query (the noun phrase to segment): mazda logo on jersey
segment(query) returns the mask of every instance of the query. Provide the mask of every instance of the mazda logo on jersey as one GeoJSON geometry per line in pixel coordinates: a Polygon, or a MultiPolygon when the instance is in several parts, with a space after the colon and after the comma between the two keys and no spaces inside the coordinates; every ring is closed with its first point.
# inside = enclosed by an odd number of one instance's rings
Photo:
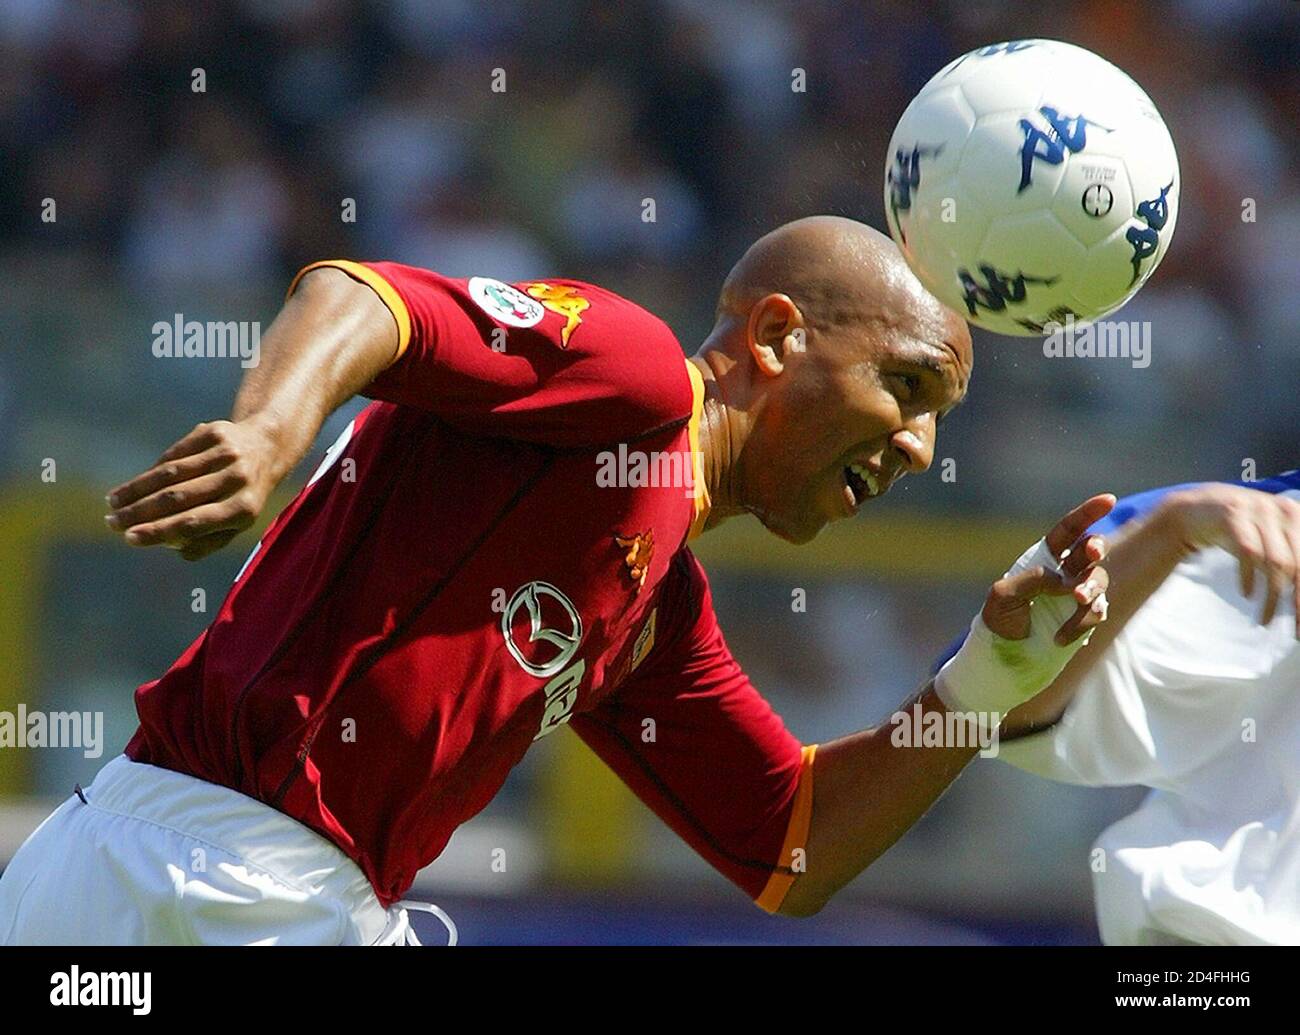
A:
{"type": "Polygon", "coordinates": [[[567,721],[576,702],[580,684],[585,671],[585,660],[573,658],[580,645],[583,632],[581,617],[572,602],[556,587],[544,581],[532,581],[518,588],[506,604],[502,615],[501,628],[508,651],[524,670],[535,677],[549,679],[544,688],[546,700],[541,726],[534,739],[540,738],[567,721]]]}
{"type": "Polygon", "coordinates": [[[548,582],[534,581],[521,586],[508,601],[502,615],[502,630],[508,650],[517,662],[530,674],[540,678],[550,677],[565,667],[578,649],[583,633],[581,618],[574,606],[562,592],[548,582]],[[516,629],[516,620],[522,609],[526,609],[528,621],[527,639],[520,643],[522,629],[516,629]],[[544,602],[547,598],[558,604],[554,614],[543,616],[544,602]],[[559,619],[559,628],[548,627],[546,621],[559,619]],[[535,648],[536,643],[546,644],[544,648],[535,648]]]}

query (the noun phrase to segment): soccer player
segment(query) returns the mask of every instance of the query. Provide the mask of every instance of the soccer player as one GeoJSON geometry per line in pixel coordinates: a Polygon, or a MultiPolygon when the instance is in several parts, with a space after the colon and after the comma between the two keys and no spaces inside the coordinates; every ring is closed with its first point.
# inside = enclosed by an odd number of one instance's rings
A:
{"type": "Polygon", "coordinates": [[[1091,531],[1118,538],[1142,522],[1161,536],[1156,549],[1179,562],[1161,586],[1128,621],[1115,611],[1087,648],[1092,658],[1076,657],[1049,689],[1011,715],[999,746],[1001,760],[1054,780],[1090,786],[1146,786],[1153,789],[1140,808],[1100,834],[1090,858],[1100,933],[1106,944],[1300,944],[1300,640],[1291,597],[1279,585],[1257,586],[1253,571],[1219,548],[1186,555],[1176,531],[1153,516],[1187,490],[1230,502],[1244,489],[1274,499],[1292,523],[1277,533],[1300,538],[1300,470],[1276,478],[1225,486],[1179,486],[1157,489],[1124,499],[1091,531]]]}
{"type": "MultiPolygon", "coordinates": [[[[0,880],[0,941],[400,943],[410,930],[400,898],[460,824],[483,808],[533,741],[567,723],[690,845],[767,911],[809,915],[898,838],[947,787],[979,747],[972,741],[920,752],[893,749],[888,728],[863,731],[818,747],[799,743],[745,677],[717,628],[705,575],[686,543],[732,516],[750,512],[775,534],[800,543],[931,464],[937,424],[964,397],[973,361],[967,326],[923,290],[888,237],[850,220],[819,216],[781,227],[753,245],[723,283],[713,333],[689,362],[664,323],[613,292],[574,280],[460,280],[390,263],[321,262],[299,274],[237,396],[231,420],[199,424],[149,469],[111,492],[109,523],[134,545],[167,545],[194,559],[222,546],[257,517],[273,488],[305,454],[327,415],[357,392],[372,399],[255,547],[212,624],[160,679],[136,691],[140,727],[125,750],[29,837],[0,880]]],[[[1121,572],[1117,602],[1149,593],[1163,576],[1139,534],[1103,569],[1104,540],[1082,535],[1114,502],[1097,495],[1064,517],[1025,562],[996,582],[964,648],[915,699],[925,714],[960,712],[985,725],[1050,684],[1104,615],[1109,571],[1121,572]]],[[[1275,518],[1259,506],[1231,526],[1210,511],[1174,511],[1188,541],[1246,549],[1246,533],[1275,518]]],[[[1258,556],[1269,575],[1295,566],[1291,552],[1258,556]]]]}

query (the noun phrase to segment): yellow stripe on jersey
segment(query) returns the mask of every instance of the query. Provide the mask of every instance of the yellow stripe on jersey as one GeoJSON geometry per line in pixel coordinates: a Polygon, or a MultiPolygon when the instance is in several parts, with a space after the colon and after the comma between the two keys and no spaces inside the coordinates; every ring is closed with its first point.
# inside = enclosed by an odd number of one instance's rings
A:
{"type": "Polygon", "coordinates": [[[350,260],[335,259],[315,262],[304,267],[296,274],[286,293],[286,299],[292,295],[302,277],[312,270],[323,267],[333,267],[341,270],[373,290],[389,310],[396,322],[399,338],[397,350],[392,360],[393,364],[403,355],[409,344],[411,329],[410,315],[405,303],[395,288],[381,274],[366,266],[350,260]]]}
{"type": "Polygon", "coordinates": [[[693,398],[692,411],[688,427],[688,436],[692,459],[694,515],[688,538],[693,539],[702,532],[711,506],[704,474],[703,459],[699,442],[705,392],[703,377],[695,363],[687,358],[686,365],[691,382],[693,398]]]}
{"type": "Polygon", "coordinates": [[[803,746],[798,787],[781,854],[777,864],[781,869],[774,872],[755,903],[769,913],[776,913],[797,876],[791,870],[799,863],[798,872],[804,872],[813,801],[813,766],[817,745],[803,746]]]}

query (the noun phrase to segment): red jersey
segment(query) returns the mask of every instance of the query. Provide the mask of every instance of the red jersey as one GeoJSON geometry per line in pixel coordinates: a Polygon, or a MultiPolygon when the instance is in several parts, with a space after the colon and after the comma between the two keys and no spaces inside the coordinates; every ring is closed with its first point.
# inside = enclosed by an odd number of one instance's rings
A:
{"type": "Polygon", "coordinates": [[[364,392],[374,400],[345,430],[301,493],[274,521],[245,564],[215,619],[165,675],[135,693],[141,725],[126,750],[129,757],[227,786],[268,804],[325,835],[359,864],[385,906],[402,896],[419,870],[439,855],[455,828],[484,807],[534,740],[567,723],[684,839],[767,909],[776,909],[793,878],[790,853],[804,844],[811,809],[813,748],[803,749],[741,672],[717,628],[705,574],[685,544],[707,511],[697,446],[704,382],[666,325],[633,303],[594,285],[568,280],[508,284],[485,278],[455,279],[398,264],[329,262],[376,291],[398,323],[399,356],[364,392]]]}

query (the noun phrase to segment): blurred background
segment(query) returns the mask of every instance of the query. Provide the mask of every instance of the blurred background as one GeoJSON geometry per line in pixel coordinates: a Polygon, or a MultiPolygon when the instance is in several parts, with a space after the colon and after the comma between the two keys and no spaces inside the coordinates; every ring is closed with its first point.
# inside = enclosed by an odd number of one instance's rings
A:
{"type": "MultiPolygon", "coordinates": [[[[271,321],[294,270],[317,258],[393,259],[458,276],[587,278],[619,291],[666,318],[690,353],[708,332],[720,279],[750,241],[789,218],[830,211],[885,227],[881,194],[888,136],[913,93],[948,60],[980,44],[1038,35],[1092,48],[1134,75],[1164,113],[1179,151],[1184,188],[1175,241],[1157,274],[1118,318],[1153,321],[1152,364],[1141,370],[1121,360],[1044,360],[1037,341],[976,335],[976,373],[969,401],[945,423],[931,474],[908,480],[860,519],[795,552],[736,522],[700,545],[731,647],[798,737],[812,743],[883,720],[924,678],[939,650],[964,628],[989,583],[1061,510],[1094,491],[1128,492],[1178,481],[1268,474],[1300,465],[1300,189],[1300,5],[1279,0],[1095,0],[1053,3],[644,0],[636,2],[413,0],[228,0],[205,3],[0,0],[0,674],[0,708],[103,711],[104,754],[0,747],[0,865],[53,805],[121,749],[135,727],[131,690],[160,674],[210,619],[255,535],[192,567],[165,551],[133,552],[102,530],[102,496],[200,420],[226,416],[241,370],[232,360],[154,358],[152,324],[174,318],[271,321]],[[642,222],[642,198],[656,199],[656,222],[642,222]],[[806,591],[807,611],[791,610],[793,589],[806,591]],[[1242,221],[1244,199],[1255,199],[1257,221],[1242,221]]],[[[497,799],[422,876],[416,890],[449,908],[467,942],[1095,943],[1087,851],[1097,832],[1140,800],[1142,791],[1066,789],[981,759],[910,834],[814,920],[768,919],[656,823],[567,731],[540,742],[497,799]],[[496,847],[506,848],[507,872],[489,866],[496,847]]],[[[332,439],[351,410],[323,430],[332,439]]]]}

